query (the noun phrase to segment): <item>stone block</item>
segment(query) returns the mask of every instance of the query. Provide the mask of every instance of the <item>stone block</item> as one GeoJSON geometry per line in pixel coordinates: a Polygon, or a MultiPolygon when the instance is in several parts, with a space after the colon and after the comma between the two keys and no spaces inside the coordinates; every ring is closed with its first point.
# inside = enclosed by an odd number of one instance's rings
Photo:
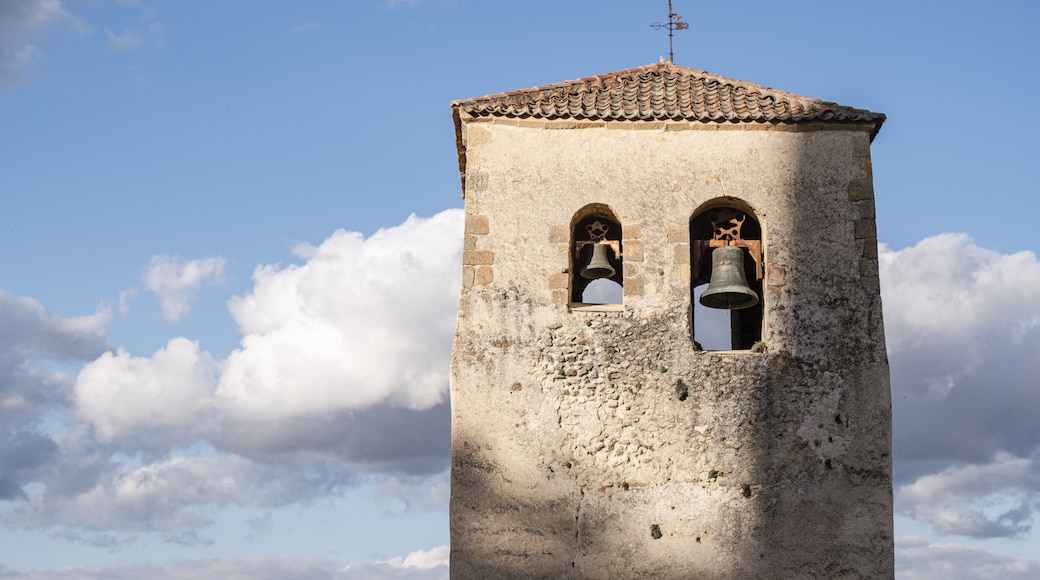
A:
{"type": "Polygon", "coordinates": [[[689,246],[685,244],[680,244],[673,247],[674,255],[674,264],[689,265],[691,259],[689,246]]]}
{"type": "Polygon", "coordinates": [[[467,171],[466,182],[466,187],[467,191],[477,192],[486,190],[488,186],[488,175],[483,172],[471,169],[467,171]]]}
{"type": "Polygon", "coordinates": [[[490,265],[494,263],[494,252],[471,250],[463,252],[463,265],[490,265]]]}
{"type": "Polygon", "coordinates": [[[641,296],[644,292],[644,284],[642,278],[630,278],[624,280],[623,294],[627,296],[641,296]]]}
{"type": "Polygon", "coordinates": [[[623,239],[627,240],[632,239],[636,239],[641,237],[641,229],[640,225],[623,225],[623,239]]]}
{"type": "Polygon", "coordinates": [[[465,215],[465,233],[470,234],[483,235],[489,233],[489,221],[487,216],[479,215],[465,215]]]}
{"type": "Polygon", "coordinates": [[[556,273],[551,275],[550,274],[549,284],[549,288],[554,289],[565,289],[569,287],[570,276],[566,273],[556,273]]]}
{"type": "Polygon", "coordinates": [[[665,128],[665,123],[661,122],[640,122],[635,124],[632,128],[636,130],[661,130],[665,128]]]}
{"type": "Polygon", "coordinates": [[[854,222],[854,234],[856,239],[872,238],[876,238],[876,223],[874,219],[859,219],[854,222]]]}
{"type": "Polygon", "coordinates": [[[552,302],[556,304],[564,305],[569,303],[569,291],[562,289],[553,289],[552,292],[552,302]]]}
{"type": "Polygon", "coordinates": [[[570,239],[570,235],[569,228],[565,226],[551,226],[549,233],[549,241],[552,243],[569,243],[570,239]]]}
{"type": "Polygon", "coordinates": [[[668,228],[667,233],[667,241],[671,243],[689,243],[689,227],[674,227],[672,228],[668,228]]]}
{"type": "Polygon", "coordinates": [[[472,124],[468,124],[465,135],[466,145],[469,146],[487,143],[491,142],[491,135],[488,130],[478,125],[472,124]]]}
{"type": "Polygon", "coordinates": [[[875,276],[870,277],[865,277],[861,278],[863,286],[867,293],[872,295],[876,295],[880,294],[880,284],[879,277],[875,276]]]}
{"type": "Polygon", "coordinates": [[[473,285],[474,277],[474,268],[470,266],[463,266],[463,277],[462,284],[465,288],[473,285]]]}
{"type": "Polygon", "coordinates": [[[879,274],[878,260],[874,259],[868,259],[864,258],[860,260],[860,270],[861,276],[868,277],[877,277],[879,274]]]}
{"type": "Polygon", "coordinates": [[[866,156],[870,154],[870,143],[869,136],[865,133],[853,137],[853,154],[855,155],[866,156]]]}
{"type": "Polygon", "coordinates": [[[477,237],[474,235],[468,235],[468,234],[464,236],[464,243],[463,250],[472,250],[476,249],[476,243],[477,237]]]}
{"type": "Polygon", "coordinates": [[[644,245],[642,241],[632,240],[625,243],[623,247],[623,260],[629,262],[642,262],[644,259],[644,245]]]}
{"type": "Polygon", "coordinates": [[[847,189],[848,195],[850,200],[855,201],[874,199],[874,194],[872,182],[870,179],[855,179],[850,182],[847,189]]]}
{"type": "Polygon", "coordinates": [[[479,285],[488,285],[494,280],[493,272],[493,268],[489,266],[484,266],[476,269],[474,277],[474,284],[479,285]]]}
{"type": "Polygon", "coordinates": [[[858,218],[863,219],[869,218],[872,219],[876,217],[875,207],[873,199],[868,199],[854,202],[857,212],[858,218]]]}
{"type": "Polygon", "coordinates": [[[877,240],[872,238],[863,240],[863,250],[862,257],[866,258],[877,259],[878,257],[878,253],[877,240]]]}
{"type": "Polygon", "coordinates": [[[766,270],[766,277],[770,286],[783,286],[786,282],[786,272],[784,268],[776,266],[769,266],[766,270]]]}

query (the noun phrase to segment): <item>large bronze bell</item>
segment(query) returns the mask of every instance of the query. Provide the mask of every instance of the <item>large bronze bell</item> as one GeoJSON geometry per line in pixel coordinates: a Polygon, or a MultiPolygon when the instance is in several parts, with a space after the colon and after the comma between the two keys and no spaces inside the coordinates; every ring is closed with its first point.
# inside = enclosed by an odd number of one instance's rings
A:
{"type": "Polygon", "coordinates": [[[603,243],[595,243],[593,246],[593,254],[588,264],[579,272],[583,278],[590,279],[610,278],[614,276],[616,272],[614,268],[610,265],[606,251],[610,248],[609,244],[603,243]]]}
{"type": "Polygon", "coordinates": [[[712,254],[712,271],[709,286],[700,297],[700,303],[706,307],[731,310],[748,308],[758,303],[759,299],[758,295],[748,286],[744,272],[743,252],[739,247],[731,246],[723,246],[715,249],[712,254]]]}

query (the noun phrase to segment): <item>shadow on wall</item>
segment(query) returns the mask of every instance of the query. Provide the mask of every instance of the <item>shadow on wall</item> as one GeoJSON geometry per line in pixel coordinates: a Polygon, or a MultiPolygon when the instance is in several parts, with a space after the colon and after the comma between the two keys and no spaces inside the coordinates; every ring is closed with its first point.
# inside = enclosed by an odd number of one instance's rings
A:
{"type": "Polygon", "coordinates": [[[540,496],[522,497],[500,493],[504,489],[514,489],[503,468],[493,459],[494,453],[488,440],[470,433],[456,441],[463,449],[455,448],[452,467],[451,505],[452,519],[467,522],[465,533],[458,533],[452,528],[450,568],[451,578],[463,579],[476,578],[551,580],[582,577],[577,562],[581,555],[581,546],[602,541],[602,529],[584,525],[580,510],[583,495],[576,482],[564,480],[562,475],[548,485],[557,485],[566,491],[553,500],[540,496]],[[520,535],[529,541],[522,543],[504,543],[501,537],[520,535]],[[574,570],[573,574],[564,574],[563,570],[574,570]]]}

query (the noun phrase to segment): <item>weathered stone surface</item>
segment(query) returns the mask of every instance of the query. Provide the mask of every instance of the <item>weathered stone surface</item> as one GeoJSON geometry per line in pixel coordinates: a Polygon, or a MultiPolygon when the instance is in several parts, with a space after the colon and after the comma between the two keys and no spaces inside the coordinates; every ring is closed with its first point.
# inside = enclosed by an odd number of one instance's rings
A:
{"type": "Polygon", "coordinates": [[[485,132],[466,170],[495,187],[467,187],[466,200],[494,222],[479,248],[493,256],[495,275],[489,283],[464,285],[451,369],[452,425],[451,572],[453,578],[711,578],[892,578],[893,569],[889,383],[878,285],[867,244],[874,243],[874,223],[855,202],[873,197],[868,179],[864,185],[864,130],[672,130],[614,123],[576,129],[469,120],[485,132]],[[723,198],[737,198],[752,208],[762,226],[767,284],[762,336],[767,351],[700,352],[691,339],[688,222],[699,207],[723,198]],[[628,223],[638,224],[643,253],[636,279],[626,264],[623,304],[612,309],[568,308],[569,258],[559,228],[592,202],[610,206],[629,236],[628,223]]]}
{"type": "Polygon", "coordinates": [[[463,250],[463,265],[489,265],[494,263],[494,253],[490,251],[469,251],[463,250]]]}
{"type": "Polygon", "coordinates": [[[481,215],[467,215],[465,218],[465,232],[468,234],[487,234],[489,231],[489,221],[487,216],[481,215]]]}
{"type": "Polygon", "coordinates": [[[644,246],[641,241],[633,240],[625,243],[624,248],[624,260],[630,262],[642,262],[644,258],[644,246]]]}

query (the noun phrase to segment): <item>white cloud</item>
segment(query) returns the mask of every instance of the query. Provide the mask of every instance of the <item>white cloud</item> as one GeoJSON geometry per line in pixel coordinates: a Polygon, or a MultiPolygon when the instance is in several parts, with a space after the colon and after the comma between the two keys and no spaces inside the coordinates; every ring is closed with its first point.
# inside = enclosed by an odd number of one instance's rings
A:
{"type": "Polygon", "coordinates": [[[1032,252],[1021,252],[1007,255],[979,247],[965,234],[944,234],[924,240],[913,247],[894,252],[882,245],[879,257],[885,303],[886,337],[890,353],[916,352],[928,355],[929,373],[916,387],[933,396],[942,396],[963,376],[976,370],[995,350],[1021,344],[1026,335],[1036,330],[1040,321],[1040,304],[1035,299],[1040,288],[1040,263],[1032,252]]]}
{"type": "Polygon", "coordinates": [[[226,505],[246,496],[260,468],[245,459],[230,457],[211,458],[189,457],[174,457],[137,467],[117,464],[93,481],[92,485],[73,494],[57,495],[51,489],[40,493],[53,496],[40,498],[34,510],[26,509],[20,516],[23,523],[73,526],[88,530],[129,530],[167,532],[170,538],[176,538],[186,530],[211,523],[210,516],[192,508],[226,505]]]}
{"type": "Polygon", "coordinates": [[[13,580],[135,580],[146,578],[153,580],[172,580],[186,578],[198,580],[224,580],[228,578],[239,578],[313,580],[445,580],[449,577],[446,559],[447,546],[442,546],[426,551],[417,551],[405,557],[382,562],[342,565],[330,560],[277,558],[231,558],[200,560],[180,560],[161,565],[115,566],[82,566],[48,570],[9,570],[0,564],[0,577],[13,580]]]}
{"type": "Polygon", "coordinates": [[[28,75],[34,64],[42,56],[42,50],[38,44],[42,39],[47,28],[52,24],[70,17],[60,0],[6,0],[0,3],[0,89],[16,85],[28,75]]]}
{"type": "Polygon", "coordinates": [[[125,315],[130,312],[130,300],[140,291],[136,288],[129,288],[120,292],[118,298],[118,313],[125,315]]]}
{"type": "MultiPolygon", "coordinates": [[[[402,225],[378,231],[367,240],[357,233],[336,232],[319,246],[298,246],[296,253],[308,259],[303,265],[259,267],[254,274],[254,292],[229,300],[229,308],[243,335],[241,346],[224,361],[216,362],[193,341],[178,337],[150,357],[136,357],[122,350],[105,354],[83,368],[75,384],[79,416],[94,428],[99,441],[107,443],[124,436],[129,440],[151,435],[178,444],[193,436],[205,436],[235,447],[227,438],[238,432],[245,434],[244,446],[266,441],[254,431],[269,433],[272,445],[284,446],[288,430],[308,431],[356,412],[383,406],[385,418],[400,410],[421,413],[446,402],[447,370],[460,277],[461,211],[451,210],[428,219],[410,218],[402,225]]],[[[145,276],[145,284],[157,292],[171,318],[187,309],[187,298],[205,278],[220,274],[223,262],[217,259],[187,262],[157,256],[145,276]]]]}
{"type": "MultiPolygon", "coordinates": [[[[452,209],[428,219],[412,217],[399,226],[378,231],[367,239],[356,233],[337,232],[318,246],[302,245],[294,250],[306,262],[286,267],[264,266],[255,271],[253,292],[232,299],[228,306],[243,335],[241,346],[223,361],[214,360],[197,342],[177,337],[149,356],[136,356],[122,349],[102,354],[79,371],[73,394],[75,416],[89,430],[72,429],[67,445],[92,441],[132,456],[142,452],[146,461],[132,470],[118,461],[94,463],[88,487],[39,495],[33,504],[50,503],[53,517],[40,517],[37,523],[81,520],[83,528],[117,529],[120,518],[145,518],[128,506],[120,480],[138,485],[146,474],[150,484],[184,472],[158,458],[202,440],[215,448],[214,454],[252,474],[251,500],[239,496],[238,501],[273,505],[326,494],[351,483],[355,470],[402,475],[401,482],[384,488],[384,497],[409,495],[408,504],[424,509],[443,506],[447,498],[444,477],[448,446],[447,370],[460,280],[462,212],[452,209]],[[112,515],[110,523],[95,523],[94,510],[112,515]]],[[[218,263],[155,259],[145,282],[167,296],[180,296],[220,269],[218,263]]],[[[169,504],[143,502],[157,513],[169,513],[190,500],[176,493],[169,504]]],[[[170,520],[181,531],[206,524],[188,514],[170,520]]]]}
{"type": "Polygon", "coordinates": [[[418,411],[428,409],[444,401],[447,393],[447,363],[455,322],[454,312],[460,283],[461,211],[449,210],[428,219],[410,218],[400,226],[378,231],[366,240],[360,234],[337,231],[318,247],[303,246],[295,250],[308,261],[302,266],[258,268],[254,274],[255,288],[250,295],[233,298],[228,306],[243,335],[242,347],[229,356],[216,395],[225,411],[237,421],[260,422],[324,415],[330,412],[362,410],[381,403],[418,411]]]}
{"type": "Polygon", "coordinates": [[[450,547],[446,545],[442,545],[429,550],[421,550],[414,552],[403,558],[394,558],[385,562],[390,565],[402,568],[409,568],[426,570],[441,567],[447,567],[449,561],[450,547]]]}
{"type": "Polygon", "coordinates": [[[1040,408],[1040,390],[1036,389],[1040,368],[1040,284],[1040,263],[1032,252],[1003,254],[976,246],[965,234],[944,234],[895,253],[882,245],[879,256],[885,312],[886,335],[892,369],[896,490],[897,510],[930,526],[938,534],[980,538],[1017,536],[1030,532],[1034,511],[1040,503],[1040,464],[1040,426],[1035,419],[1035,409],[1040,408]]]}
{"type": "Polygon", "coordinates": [[[939,535],[955,535],[978,538],[1019,536],[1031,530],[1033,506],[1040,505],[1040,468],[1032,459],[1014,457],[1001,453],[990,463],[951,466],[938,473],[926,475],[909,484],[901,486],[896,492],[896,510],[932,527],[939,535]]]}
{"type": "Polygon", "coordinates": [[[979,580],[1032,580],[1040,577],[1040,561],[990,552],[979,548],[952,544],[931,544],[922,539],[913,537],[905,537],[896,539],[896,579],[901,580],[948,580],[958,578],[969,578],[979,580]]]}
{"type": "Polygon", "coordinates": [[[35,300],[16,296],[0,290],[0,500],[29,500],[25,485],[39,479],[59,453],[58,444],[39,429],[40,421],[48,414],[62,410],[69,405],[68,391],[73,381],[61,370],[61,366],[92,358],[102,351],[105,329],[111,317],[107,310],[101,309],[88,316],[69,318],[59,317],[47,311],[35,300]]]}
{"type": "Polygon", "coordinates": [[[182,338],[175,338],[149,358],[132,356],[122,349],[104,354],[80,370],[75,387],[75,398],[78,416],[92,425],[98,441],[108,444],[119,435],[129,433],[134,437],[136,446],[145,446],[141,438],[156,439],[165,445],[190,443],[209,429],[214,419],[212,394],[218,370],[217,365],[207,353],[200,351],[198,343],[182,338]]]}
{"type": "MultiPolygon", "coordinates": [[[[149,356],[137,356],[120,349],[102,354],[79,371],[71,398],[83,427],[73,426],[51,471],[36,476],[41,487],[17,512],[19,522],[28,527],[60,525],[68,537],[91,543],[122,545],[130,533],[153,532],[178,542],[201,542],[195,531],[210,524],[202,506],[233,503],[263,507],[327,496],[353,484],[358,470],[398,475],[380,489],[380,497],[405,499],[405,509],[440,509],[446,504],[448,435],[447,372],[461,273],[462,211],[452,209],[428,219],[412,217],[399,226],[378,231],[368,238],[339,230],[318,246],[302,245],[294,250],[305,262],[287,267],[265,266],[255,270],[253,292],[232,299],[228,306],[243,335],[241,346],[224,361],[215,360],[194,341],[178,337],[149,356]],[[212,451],[198,456],[182,451],[200,441],[212,451]],[[114,457],[112,451],[140,459],[136,462],[114,457]]],[[[154,259],[145,283],[178,304],[205,279],[220,272],[221,262],[154,259]]]]}
{"type": "Polygon", "coordinates": [[[225,264],[223,258],[211,257],[200,260],[185,261],[178,256],[164,255],[157,255],[152,257],[142,276],[142,281],[147,288],[155,293],[159,301],[164,318],[172,323],[178,322],[188,314],[191,302],[204,282],[219,281],[222,277],[225,264]]]}

